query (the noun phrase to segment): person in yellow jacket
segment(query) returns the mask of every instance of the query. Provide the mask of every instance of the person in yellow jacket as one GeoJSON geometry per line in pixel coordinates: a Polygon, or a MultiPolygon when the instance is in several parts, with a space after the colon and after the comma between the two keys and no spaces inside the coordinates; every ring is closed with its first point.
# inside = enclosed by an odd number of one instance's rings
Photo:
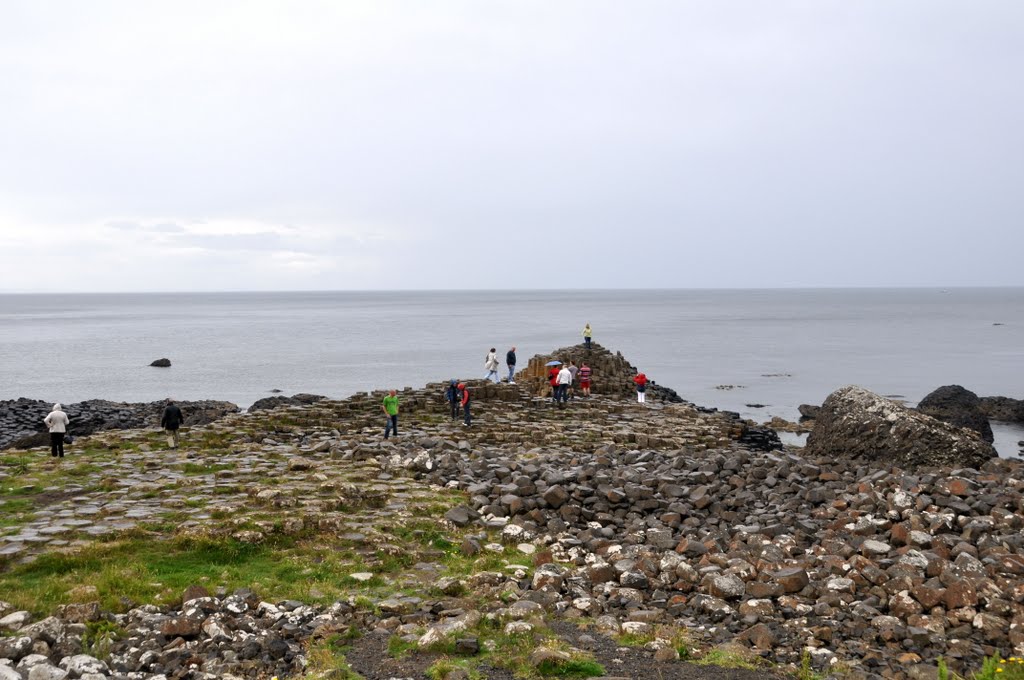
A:
{"type": "Polygon", "coordinates": [[[586,349],[591,349],[592,334],[592,330],[590,325],[588,322],[583,329],[582,334],[584,341],[586,349]]]}

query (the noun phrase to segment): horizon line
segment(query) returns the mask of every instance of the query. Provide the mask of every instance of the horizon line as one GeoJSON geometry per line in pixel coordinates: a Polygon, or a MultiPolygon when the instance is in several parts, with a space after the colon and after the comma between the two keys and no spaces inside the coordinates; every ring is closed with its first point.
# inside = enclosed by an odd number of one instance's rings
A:
{"type": "Polygon", "coordinates": [[[558,288],[537,287],[523,288],[381,288],[313,289],[181,289],[117,290],[81,290],[77,291],[63,290],[0,290],[0,295],[111,295],[206,294],[265,294],[382,293],[469,293],[492,292],[508,293],[523,292],[655,292],[678,291],[797,291],[820,290],[958,290],[1013,289],[1024,288],[1024,284],[998,285],[851,285],[847,286],[831,285],[738,287],[633,287],[611,288],[600,287],[586,288],[580,287],[558,288]]]}

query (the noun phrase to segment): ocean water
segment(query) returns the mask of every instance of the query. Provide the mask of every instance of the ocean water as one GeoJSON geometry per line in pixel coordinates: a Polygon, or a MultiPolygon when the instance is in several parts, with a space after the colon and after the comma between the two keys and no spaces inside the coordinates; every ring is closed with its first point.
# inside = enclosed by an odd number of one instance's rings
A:
{"type": "MultiPolygon", "coordinates": [[[[372,389],[411,386],[452,378],[482,377],[485,351],[496,346],[501,357],[516,344],[521,367],[532,355],[579,342],[583,324],[592,324],[595,341],[621,353],[647,375],[698,404],[728,409],[763,422],[774,415],[795,420],[799,403],[819,404],[835,388],[854,383],[913,404],[939,385],[958,383],[980,394],[1024,398],[1024,288],[993,289],[888,289],[388,292],[0,295],[0,398],[26,397],[72,402],[90,398],[145,402],[170,396],[179,399],[224,399],[246,406],[276,389],[341,397],[372,389]],[[173,361],[170,369],[149,368],[148,363],[163,356],[173,361]]],[[[1003,455],[1016,455],[1024,429],[997,424],[997,447],[1003,455]]]]}

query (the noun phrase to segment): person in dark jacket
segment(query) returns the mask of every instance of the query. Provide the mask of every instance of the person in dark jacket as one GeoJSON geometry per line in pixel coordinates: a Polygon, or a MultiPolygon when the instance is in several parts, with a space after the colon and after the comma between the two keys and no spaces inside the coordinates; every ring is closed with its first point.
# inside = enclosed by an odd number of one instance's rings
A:
{"type": "Polygon", "coordinates": [[[514,380],[514,376],[517,359],[516,354],[516,347],[514,346],[506,353],[506,364],[508,368],[508,384],[515,384],[514,380]]]}
{"type": "Polygon", "coordinates": [[[172,400],[168,400],[161,419],[161,425],[165,430],[167,434],[169,447],[173,449],[177,449],[179,444],[179,428],[184,419],[182,412],[178,406],[172,400]]]}
{"type": "Polygon", "coordinates": [[[450,407],[451,419],[454,420],[458,419],[460,408],[461,394],[457,380],[451,379],[448,387],[445,392],[445,397],[450,407]]]}

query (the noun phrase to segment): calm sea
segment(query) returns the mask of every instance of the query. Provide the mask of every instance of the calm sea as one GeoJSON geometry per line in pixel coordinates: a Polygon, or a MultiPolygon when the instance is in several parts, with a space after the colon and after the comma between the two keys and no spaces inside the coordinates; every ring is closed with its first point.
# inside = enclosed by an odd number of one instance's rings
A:
{"type": "MultiPolygon", "coordinates": [[[[1024,398],[1024,288],[994,289],[894,289],[400,292],[0,295],[0,398],[28,397],[71,402],[92,398],[143,402],[161,398],[230,400],[245,407],[275,389],[340,397],[377,388],[414,386],[455,377],[481,377],[485,351],[495,346],[501,355],[516,344],[521,367],[531,355],[579,342],[583,324],[592,324],[595,341],[622,353],[649,376],[698,404],[729,409],[762,421],[776,415],[795,420],[799,403],[820,403],[833,389],[852,383],[914,403],[939,385],[958,383],[980,394],[1024,398]],[[148,363],[163,356],[173,361],[170,369],[150,368],[148,363]]],[[[997,446],[1004,455],[1014,455],[1024,430],[999,426],[997,446]]]]}

